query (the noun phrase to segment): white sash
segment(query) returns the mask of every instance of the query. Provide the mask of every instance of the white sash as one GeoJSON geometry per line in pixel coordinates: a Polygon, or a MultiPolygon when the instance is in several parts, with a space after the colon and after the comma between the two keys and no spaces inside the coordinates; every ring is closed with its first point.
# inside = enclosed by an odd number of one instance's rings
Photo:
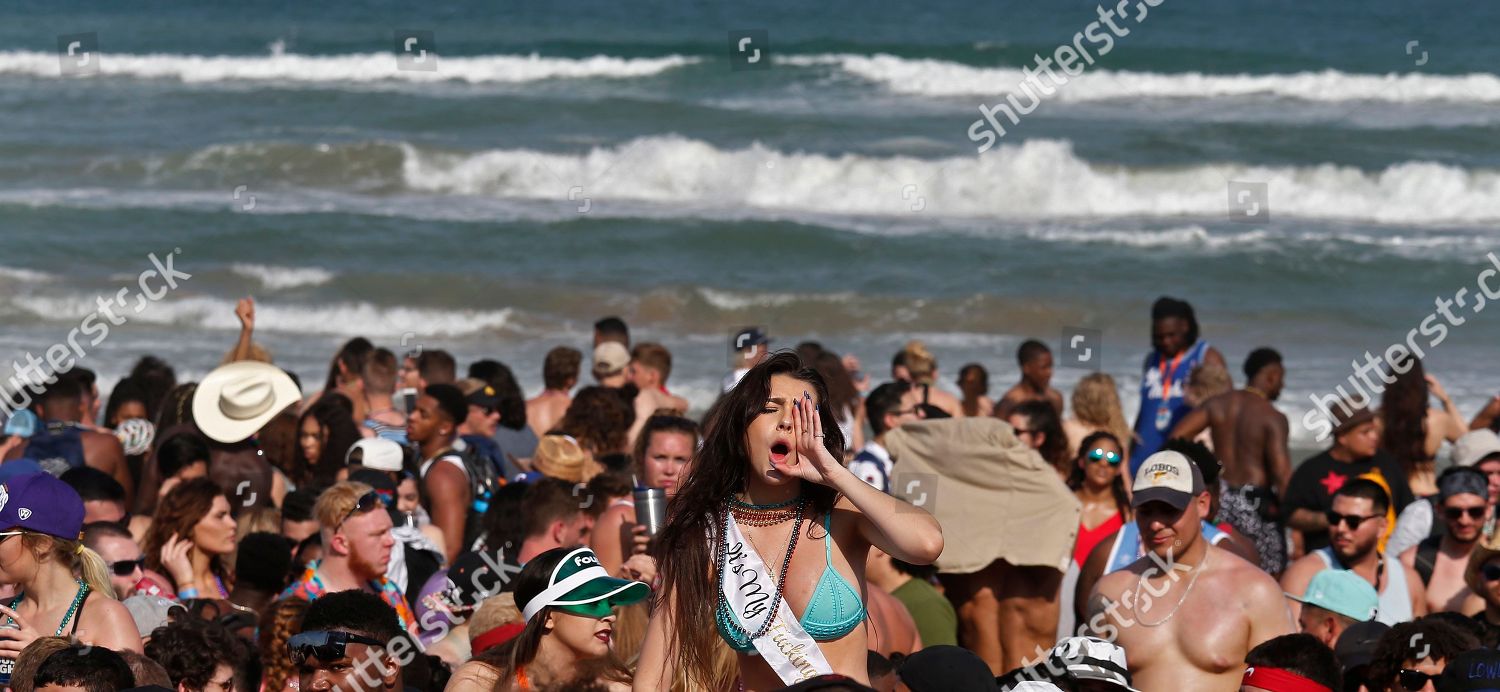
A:
{"type": "Polygon", "coordinates": [[[730,516],[727,522],[727,556],[720,577],[720,589],[728,602],[732,617],[751,634],[759,631],[774,614],[775,619],[765,634],[751,642],[784,683],[788,685],[833,672],[818,646],[793,615],[784,598],[777,600],[779,605],[773,615],[769,606],[776,595],[776,575],[770,572],[762,559],[730,516]]]}

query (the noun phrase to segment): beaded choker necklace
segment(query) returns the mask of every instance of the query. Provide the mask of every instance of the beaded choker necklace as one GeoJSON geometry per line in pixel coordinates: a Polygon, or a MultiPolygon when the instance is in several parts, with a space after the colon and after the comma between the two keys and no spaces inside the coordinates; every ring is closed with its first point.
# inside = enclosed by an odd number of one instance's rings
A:
{"type": "Polygon", "coordinates": [[[743,525],[757,527],[774,526],[801,517],[805,501],[802,495],[779,503],[763,504],[747,503],[731,496],[726,502],[726,509],[733,513],[734,520],[743,525]]]}

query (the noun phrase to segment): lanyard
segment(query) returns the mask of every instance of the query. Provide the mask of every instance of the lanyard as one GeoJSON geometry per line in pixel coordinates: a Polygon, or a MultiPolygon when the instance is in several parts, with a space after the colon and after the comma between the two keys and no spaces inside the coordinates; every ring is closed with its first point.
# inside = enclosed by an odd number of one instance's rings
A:
{"type": "Polygon", "coordinates": [[[1171,369],[1167,371],[1165,356],[1161,357],[1159,364],[1159,370],[1162,374],[1163,390],[1161,398],[1164,406],[1169,399],[1173,375],[1186,351],[1185,350],[1178,353],[1173,359],[1171,369]]]}

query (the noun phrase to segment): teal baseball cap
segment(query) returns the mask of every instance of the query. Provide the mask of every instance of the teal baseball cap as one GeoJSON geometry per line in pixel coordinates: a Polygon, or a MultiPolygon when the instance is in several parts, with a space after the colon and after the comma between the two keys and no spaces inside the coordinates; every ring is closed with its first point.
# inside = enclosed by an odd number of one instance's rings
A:
{"type": "Polygon", "coordinates": [[[1375,616],[1379,598],[1375,589],[1363,578],[1347,570],[1338,570],[1329,568],[1315,574],[1302,597],[1287,593],[1290,598],[1306,605],[1312,605],[1350,618],[1360,622],[1371,621],[1375,616]]]}

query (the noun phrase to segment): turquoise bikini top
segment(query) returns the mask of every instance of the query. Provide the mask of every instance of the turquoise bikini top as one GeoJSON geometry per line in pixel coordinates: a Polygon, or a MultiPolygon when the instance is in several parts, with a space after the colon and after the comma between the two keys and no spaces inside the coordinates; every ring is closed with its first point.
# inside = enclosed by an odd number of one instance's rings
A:
{"type": "MultiPolygon", "coordinates": [[[[866,618],[866,610],[860,595],[835,569],[831,560],[831,513],[825,516],[825,566],[806,608],[799,621],[804,630],[817,641],[829,641],[838,639],[848,634],[866,618]]],[[[742,625],[721,601],[716,611],[716,623],[720,636],[737,652],[755,652],[755,646],[742,627],[732,627],[729,623],[742,625]]]]}

